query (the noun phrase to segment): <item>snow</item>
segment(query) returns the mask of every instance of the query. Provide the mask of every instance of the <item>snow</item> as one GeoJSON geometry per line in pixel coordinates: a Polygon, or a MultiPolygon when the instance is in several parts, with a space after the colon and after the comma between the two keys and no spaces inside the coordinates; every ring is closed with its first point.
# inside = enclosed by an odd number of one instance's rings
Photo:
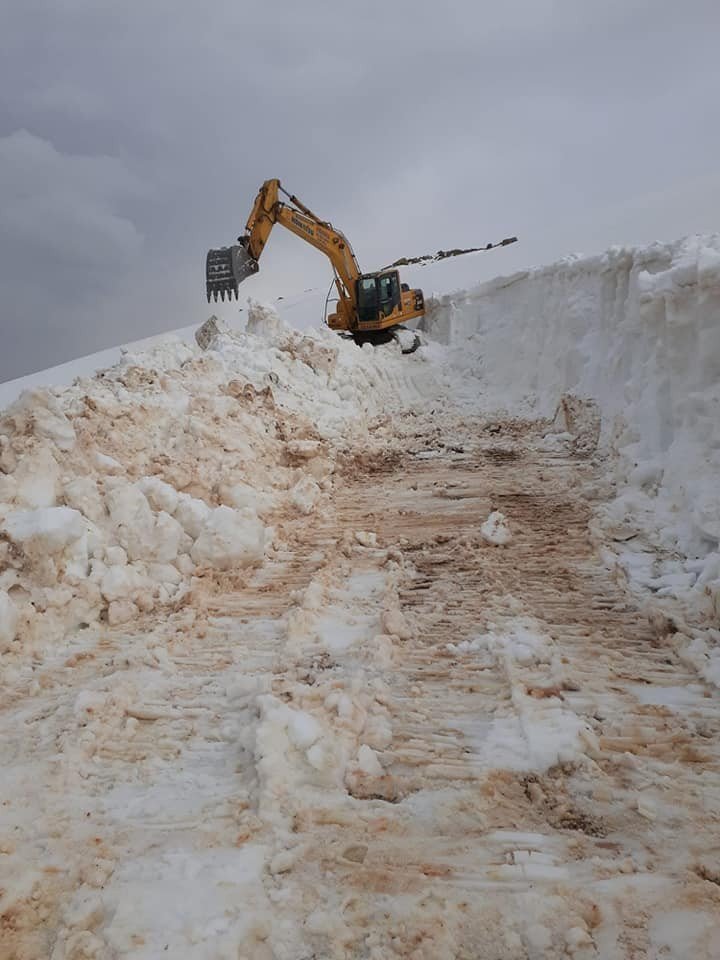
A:
{"type": "Polygon", "coordinates": [[[720,503],[717,499],[720,241],[710,236],[577,258],[434,298],[418,351],[404,356],[398,343],[361,349],[324,329],[298,331],[288,319],[315,301],[300,298],[281,311],[251,301],[244,330],[209,320],[195,339],[164,338],[120,351],[97,377],[83,361],[60,387],[7,385],[11,407],[0,416],[0,640],[5,708],[2,719],[4,794],[0,852],[8,877],[0,901],[16,956],[236,957],[391,956],[621,957],[627,949],[710,958],[717,934],[710,851],[716,847],[716,688],[720,686],[720,503]],[[634,606],[624,576],[648,605],[634,606]]]}

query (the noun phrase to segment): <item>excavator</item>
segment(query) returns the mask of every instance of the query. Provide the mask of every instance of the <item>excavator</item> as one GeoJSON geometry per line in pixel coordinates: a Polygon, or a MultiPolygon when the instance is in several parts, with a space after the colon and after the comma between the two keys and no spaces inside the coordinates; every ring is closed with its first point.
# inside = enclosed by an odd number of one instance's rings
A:
{"type": "Polygon", "coordinates": [[[406,321],[422,317],[425,312],[423,292],[401,282],[397,267],[410,263],[420,263],[507,245],[518,240],[514,236],[484,247],[462,250],[438,251],[436,255],[400,260],[373,273],[362,273],[352,248],[346,237],[330,223],[322,220],[295,196],[284,191],[279,179],[268,179],[261,186],[247,221],[245,231],[235,245],[209,250],[206,262],[206,291],[208,301],[237,297],[239,284],[259,270],[259,259],[274,226],[277,222],[324,253],[330,260],[338,296],[336,312],[327,315],[328,326],[333,330],[351,335],[358,343],[383,341],[397,336],[396,331],[406,321]],[[281,193],[288,202],[280,200],[281,193]]]}
{"type": "Polygon", "coordinates": [[[352,248],[346,237],[330,223],[319,218],[295,196],[286,192],[278,179],[268,179],[260,188],[247,221],[245,232],[236,245],[209,250],[206,262],[206,289],[208,301],[237,297],[239,284],[258,271],[260,257],[274,226],[277,222],[327,255],[332,265],[338,297],[336,312],[327,316],[328,327],[336,331],[347,331],[359,342],[376,339],[407,321],[424,316],[424,299],[422,291],[401,283],[397,269],[389,268],[372,273],[362,273],[352,248]],[[287,203],[280,200],[280,193],[287,199],[287,203]]]}

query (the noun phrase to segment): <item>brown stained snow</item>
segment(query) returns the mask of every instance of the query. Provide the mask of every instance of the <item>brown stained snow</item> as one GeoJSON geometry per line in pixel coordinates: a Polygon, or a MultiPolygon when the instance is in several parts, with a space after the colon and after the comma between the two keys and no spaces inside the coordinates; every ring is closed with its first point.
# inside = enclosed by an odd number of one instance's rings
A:
{"type": "MultiPolygon", "coordinates": [[[[677,658],[670,629],[657,632],[615,572],[602,566],[587,527],[595,504],[584,498],[602,466],[579,452],[543,452],[540,424],[407,415],[379,422],[362,449],[347,448],[328,496],[304,513],[282,497],[272,515],[276,544],[261,569],[196,571],[183,598],[116,628],[97,623],[68,635],[41,661],[19,655],[3,678],[2,744],[5,801],[0,814],[0,958],[4,960],[184,957],[310,958],[579,958],[713,957],[720,938],[720,706],[716,692],[677,658]],[[500,546],[485,543],[479,527],[495,509],[506,516],[513,539],[500,546]]],[[[121,460],[132,452],[136,413],[113,407],[111,414],[90,409],[79,442],[121,460]]],[[[217,461],[208,457],[204,471],[162,457],[161,444],[140,468],[198,496],[214,497],[217,461]]],[[[266,443],[268,479],[274,455],[290,464],[313,462],[316,436],[284,418],[266,443]]],[[[212,427],[205,397],[196,407],[217,445],[225,426],[212,427]]]]}

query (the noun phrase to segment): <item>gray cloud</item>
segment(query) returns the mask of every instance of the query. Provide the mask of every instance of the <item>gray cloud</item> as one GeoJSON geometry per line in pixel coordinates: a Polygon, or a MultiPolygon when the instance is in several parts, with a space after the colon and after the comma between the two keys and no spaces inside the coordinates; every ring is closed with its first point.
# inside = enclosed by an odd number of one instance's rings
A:
{"type": "Polygon", "coordinates": [[[0,139],[0,192],[6,199],[0,210],[0,229],[46,266],[56,263],[70,270],[86,268],[91,271],[90,279],[111,271],[118,265],[123,269],[135,258],[142,244],[142,238],[134,223],[116,212],[116,201],[139,190],[139,184],[118,159],[104,156],[85,156],[60,153],[51,143],[21,129],[0,139]]]}
{"type": "MultiPolygon", "coordinates": [[[[607,0],[602,6],[567,0],[509,0],[505,4],[455,0],[439,5],[407,0],[352,5],[324,0],[182,4],[159,0],[110,6],[90,0],[10,0],[0,40],[0,275],[4,342],[0,378],[5,379],[94,349],[204,319],[203,264],[206,247],[231,241],[242,228],[257,186],[267,176],[279,176],[313,208],[345,229],[368,270],[395,258],[453,245],[472,245],[517,232],[522,242],[477,264],[485,276],[580,249],[590,253],[618,240],[638,241],[718,228],[720,205],[715,160],[720,142],[716,103],[715,2],[690,0],[681,7],[670,0],[607,0]]],[[[324,259],[289,235],[275,235],[245,292],[257,296],[288,295],[330,279],[324,259]]]]}

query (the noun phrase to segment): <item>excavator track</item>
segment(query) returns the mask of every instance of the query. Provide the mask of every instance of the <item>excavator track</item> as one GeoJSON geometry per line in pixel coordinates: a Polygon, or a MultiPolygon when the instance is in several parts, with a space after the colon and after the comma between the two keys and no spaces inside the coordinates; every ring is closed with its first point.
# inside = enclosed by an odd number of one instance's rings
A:
{"type": "Polygon", "coordinates": [[[232,246],[208,250],[206,262],[206,292],[208,302],[227,299],[238,298],[238,286],[245,279],[258,271],[258,263],[248,252],[244,246],[237,244],[232,246]]]}

